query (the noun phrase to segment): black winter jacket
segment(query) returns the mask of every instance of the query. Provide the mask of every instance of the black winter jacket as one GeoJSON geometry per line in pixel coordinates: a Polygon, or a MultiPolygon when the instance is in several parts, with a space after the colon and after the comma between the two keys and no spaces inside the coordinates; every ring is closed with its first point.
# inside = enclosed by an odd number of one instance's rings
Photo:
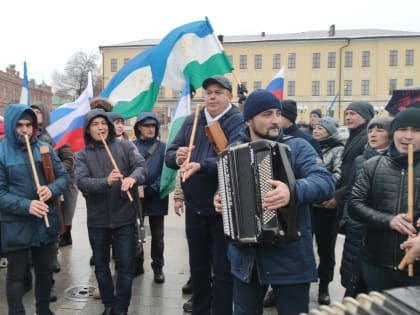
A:
{"type": "MultiPolygon", "coordinates": [[[[349,203],[349,213],[352,218],[362,223],[365,228],[365,234],[363,240],[363,255],[364,259],[376,265],[394,269],[397,267],[404,255],[404,251],[400,249],[400,245],[408,237],[390,229],[390,221],[398,214],[407,212],[407,168],[398,163],[397,160],[389,155],[370,158],[372,159],[366,161],[353,187],[349,203]]],[[[416,157],[414,165],[414,213],[415,221],[420,216],[420,158],[416,157]]],[[[416,275],[419,270],[415,268],[416,275]]]]}
{"type": "MultiPolygon", "coordinates": [[[[217,155],[205,133],[205,127],[207,123],[203,107],[199,113],[194,144],[195,148],[192,150],[190,162],[200,162],[200,171],[194,174],[181,185],[184,193],[186,207],[187,211],[191,211],[206,215],[220,215],[214,211],[213,200],[214,195],[217,190],[217,155]]],[[[188,146],[191,135],[194,117],[193,114],[187,117],[172,143],[168,147],[165,158],[165,162],[168,167],[172,169],[178,169],[179,167],[176,163],[176,152],[178,148],[188,146]]],[[[232,105],[232,108],[218,120],[229,143],[236,143],[239,139],[239,132],[244,125],[243,117],[239,110],[236,106],[232,105]]]]}

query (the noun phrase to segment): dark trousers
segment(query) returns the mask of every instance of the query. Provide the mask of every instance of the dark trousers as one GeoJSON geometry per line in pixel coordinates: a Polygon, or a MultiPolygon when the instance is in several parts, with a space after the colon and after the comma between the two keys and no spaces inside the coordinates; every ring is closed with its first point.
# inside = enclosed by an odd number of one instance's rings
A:
{"type": "Polygon", "coordinates": [[[93,254],[95,265],[95,273],[101,295],[102,302],[107,307],[111,307],[115,310],[121,312],[127,312],[130,303],[133,277],[135,253],[136,249],[135,228],[135,224],[130,224],[115,229],[107,228],[88,228],[89,238],[93,250],[93,254]],[[118,269],[118,275],[115,289],[114,286],[109,265],[110,259],[110,253],[111,243],[118,269]]]}
{"type": "Polygon", "coordinates": [[[53,261],[55,253],[55,245],[52,243],[47,245],[32,248],[28,250],[22,250],[11,252],[6,254],[8,261],[6,288],[7,299],[9,311],[9,315],[25,314],[25,311],[22,299],[24,294],[25,277],[27,277],[28,267],[30,265],[29,258],[29,250],[30,252],[35,275],[35,289],[36,311],[38,315],[51,315],[49,307],[50,301],[50,293],[52,285],[53,267],[53,261]]]}
{"type": "MultiPolygon", "coordinates": [[[[260,285],[254,268],[253,276],[250,283],[246,283],[234,277],[233,293],[234,309],[234,315],[263,315],[263,301],[268,285],[260,285]]],[[[304,284],[284,285],[277,285],[271,284],[276,298],[276,307],[279,315],[297,315],[303,313],[307,313],[309,309],[309,297],[310,283],[302,283],[304,284]]]]}
{"type": "Polygon", "coordinates": [[[338,231],[338,213],[336,209],[329,209],[312,206],[312,227],[316,242],[319,259],[318,271],[318,275],[321,283],[326,284],[326,285],[333,280],[335,263],[335,248],[338,231]]]}
{"type": "Polygon", "coordinates": [[[150,227],[151,237],[151,255],[152,261],[151,266],[153,270],[158,272],[162,271],[164,264],[164,216],[148,216],[149,223],[150,227]]]}
{"type": "Polygon", "coordinates": [[[366,286],[367,292],[374,291],[381,291],[399,287],[412,286],[420,286],[420,277],[409,277],[407,270],[396,270],[375,265],[369,262],[363,261],[361,267],[366,286]]]}
{"type": "Polygon", "coordinates": [[[226,255],[227,247],[227,243],[224,236],[222,218],[221,216],[206,216],[195,213],[187,209],[186,214],[186,229],[189,248],[190,270],[192,278],[193,298],[193,315],[207,315],[211,314],[220,315],[228,315],[232,314],[232,277],[230,273],[230,266],[226,255]]]}

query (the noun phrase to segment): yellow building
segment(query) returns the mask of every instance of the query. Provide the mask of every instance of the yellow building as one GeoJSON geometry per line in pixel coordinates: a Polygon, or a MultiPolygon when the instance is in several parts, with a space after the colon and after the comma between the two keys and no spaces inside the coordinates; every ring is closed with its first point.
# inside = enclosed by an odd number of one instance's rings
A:
{"type": "MultiPolygon", "coordinates": [[[[296,100],[298,104],[298,120],[308,120],[309,112],[315,108],[320,108],[325,115],[330,104],[337,95],[331,114],[343,121],[345,107],[352,101],[368,101],[375,107],[378,115],[388,115],[384,109],[394,89],[420,84],[420,33],[413,32],[373,29],[337,30],[333,24],[327,31],[313,31],[290,34],[267,34],[263,32],[257,35],[219,36],[224,48],[232,63],[235,70],[227,76],[235,86],[240,82],[244,84],[250,92],[258,88],[265,88],[282,67],[284,67],[284,97],[296,100]]],[[[103,81],[105,86],[116,72],[129,60],[141,52],[159,43],[159,39],[146,39],[127,43],[100,47],[103,58],[103,81]]],[[[180,91],[173,91],[162,88],[154,110],[161,114],[164,124],[177,101],[180,91]]],[[[199,90],[194,102],[202,102],[201,94],[199,90]]]]}

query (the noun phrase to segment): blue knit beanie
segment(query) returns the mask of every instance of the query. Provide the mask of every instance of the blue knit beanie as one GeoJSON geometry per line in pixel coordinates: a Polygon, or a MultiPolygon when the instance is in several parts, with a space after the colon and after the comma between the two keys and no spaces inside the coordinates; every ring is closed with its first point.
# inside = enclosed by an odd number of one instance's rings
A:
{"type": "Polygon", "coordinates": [[[278,109],[282,110],[282,106],[279,99],[272,93],[262,89],[258,89],[251,93],[247,98],[244,105],[243,116],[245,121],[252,119],[256,115],[267,110],[272,109],[278,109]]]}

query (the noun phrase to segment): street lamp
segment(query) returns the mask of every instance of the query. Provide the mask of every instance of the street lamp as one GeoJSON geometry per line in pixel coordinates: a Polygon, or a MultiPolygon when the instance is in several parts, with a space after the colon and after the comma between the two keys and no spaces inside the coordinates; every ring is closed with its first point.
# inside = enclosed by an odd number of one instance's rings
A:
{"type": "Polygon", "coordinates": [[[304,112],[305,113],[306,112],[308,108],[307,105],[299,105],[298,104],[297,109],[300,114],[300,120],[303,120],[302,116],[304,112]]]}
{"type": "Polygon", "coordinates": [[[374,107],[375,115],[380,114],[384,111],[385,107],[381,105],[382,106],[379,106],[375,105],[374,107]]]}

